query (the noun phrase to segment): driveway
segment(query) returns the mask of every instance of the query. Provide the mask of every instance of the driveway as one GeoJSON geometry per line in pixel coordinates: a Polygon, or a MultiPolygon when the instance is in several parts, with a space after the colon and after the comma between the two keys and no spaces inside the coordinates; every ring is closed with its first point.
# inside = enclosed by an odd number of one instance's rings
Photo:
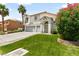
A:
{"type": "Polygon", "coordinates": [[[0,46],[6,45],[12,43],[17,42],[15,41],[23,40],[21,39],[34,35],[39,33],[36,32],[18,32],[20,33],[15,33],[3,35],[0,35],[0,46]]]}

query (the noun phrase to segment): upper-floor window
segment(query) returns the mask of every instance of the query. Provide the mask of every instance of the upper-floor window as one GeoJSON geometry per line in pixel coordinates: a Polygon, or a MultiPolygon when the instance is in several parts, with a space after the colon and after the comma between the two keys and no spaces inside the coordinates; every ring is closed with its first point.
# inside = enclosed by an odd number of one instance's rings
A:
{"type": "Polygon", "coordinates": [[[28,18],[26,18],[25,23],[28,23],[28,18]]]}
{"type": "Polygon", "coordinates": [[[37,20],[37,16],[36,15],[34,19],[37,20]]]}
{"type": "Polygon", "coordinates": [[[53,18],[50,19],[53,21],[53,18]]]}
{"type": "Polygon", "coordinates": [[[9,21],[6,21],[5,24],[9,24],[9,21]]]}

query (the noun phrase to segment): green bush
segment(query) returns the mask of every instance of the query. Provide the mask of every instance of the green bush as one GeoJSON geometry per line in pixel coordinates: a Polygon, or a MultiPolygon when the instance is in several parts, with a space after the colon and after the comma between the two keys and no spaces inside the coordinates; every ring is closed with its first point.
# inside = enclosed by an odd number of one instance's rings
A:
{"type": "Polygon", "coordinates": [[[0,35],[4,35],[6,33],[1,31],[0,30],[0,35]]]}
{"type": "Polygon", "coordinates": [[[60,34],[60,38],[67,40],[73,40],[71,41],[79,40],[79,4],[69,4],[67,8],[64,8],[60,10],[57,16],[57,20],[56,18],[57,22],[56,20],[57,25],[57,29],[59,34],[60,34]]]}
{"type": "Polygon", "coordinates": [[[22,30],[19,30],[18,29],[14,30],[8,31],[8,33],[13,33],[22,32],[22,30]]]}
{"type": "Polygon", "coordinates": [[[59,33],[55,30],[51,32],[53,33],[51,34],[55,34],[59,33]]]}

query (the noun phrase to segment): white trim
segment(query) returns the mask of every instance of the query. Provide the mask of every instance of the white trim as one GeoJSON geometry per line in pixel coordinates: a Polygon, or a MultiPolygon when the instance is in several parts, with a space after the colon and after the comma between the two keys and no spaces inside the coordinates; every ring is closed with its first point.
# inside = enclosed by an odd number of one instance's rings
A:
{"type": "Polygon", "coordinates": [[[48,33],[51,34],[51,19],[49,19],[48,24],[48,33]]]}

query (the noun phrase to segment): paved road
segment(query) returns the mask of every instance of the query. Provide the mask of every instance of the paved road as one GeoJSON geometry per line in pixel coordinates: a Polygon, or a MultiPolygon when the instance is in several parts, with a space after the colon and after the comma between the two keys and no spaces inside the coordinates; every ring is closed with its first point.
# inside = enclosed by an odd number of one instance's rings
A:
{"type": "Polygon", "coordinates": [[[0,35],[0,46],[1,46],[15,42],[21,40],[26,37],[28,37],[39,33],[33,32],[18,32],[20,33],[15,33],[3,35],[0,35]]]}

